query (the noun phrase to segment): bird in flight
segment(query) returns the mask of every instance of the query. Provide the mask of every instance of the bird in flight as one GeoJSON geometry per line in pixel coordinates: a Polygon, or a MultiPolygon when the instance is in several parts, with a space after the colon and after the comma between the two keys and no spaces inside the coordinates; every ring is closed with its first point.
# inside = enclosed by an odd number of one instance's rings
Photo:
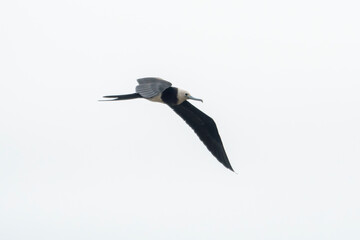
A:
{"type": "Polygon", "coordinates": [[[133,99],[140,98],[144,98],[151,101],[158,102],[166,104],[176,112],[194,131],[207,148],[219,162],[232,171],[234,171],[228,159],[214,120],[198,109],[189,102],[187,100],[203,101],[202,100],[191,96],[187,91],[173,87],[171,83],[160,78],[149,77],[145,78],[137,79],[139,85],[136,86],[136,93],[121,95],[116,95],[104,96],[104,98],[109,98],[109,100],[101,100],[104,101],[113,101],[133,99]]]}

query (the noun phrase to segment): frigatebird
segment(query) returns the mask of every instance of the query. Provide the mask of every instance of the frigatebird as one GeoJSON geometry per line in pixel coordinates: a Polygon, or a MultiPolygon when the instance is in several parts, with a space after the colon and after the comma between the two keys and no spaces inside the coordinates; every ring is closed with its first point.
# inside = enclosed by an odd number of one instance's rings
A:
{"type": "Polygon", "coordinates": [[[104,101],[113,101],[133,99],[140,98],[144,98],[151,101],[167,104],[171,108],[191,127],[208,149],[215,157],[219,162],[232,171],[234,171],[228,159],[214,120],[198,109],[186,100],[192,100],[201,101],[203,100],[191,96],[187,91],[173,87],[171,83],[160,78],[148,77],[146,78],[137,79],[139,85],[136,86],[136,93],[121,95],[114,95],[104,96],[104,98],[113,98],[109,100],[101,100],[104,101]]]}

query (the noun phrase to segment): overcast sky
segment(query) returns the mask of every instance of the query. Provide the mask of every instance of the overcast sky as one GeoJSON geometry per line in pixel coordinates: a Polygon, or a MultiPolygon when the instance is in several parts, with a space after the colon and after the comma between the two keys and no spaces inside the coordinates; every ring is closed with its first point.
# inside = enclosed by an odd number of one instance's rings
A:
{"type": "Polygon", "coordinates": [[[62,240],[67,239],[235,239],[259,240],[274,239],[348,239],[360,239],[360,174],[360,58],[359,1],[260,1],[187,1],[116,1],[112,0],[98,1],[80,0],[48,1],[2,0],[0,7],[0,240],[44,239],[62,240]],[[102,95],[134,93],[137,78],[148,76],[162,77],[205,101],[192,103],[215,119],[230,161],[237,174],[226,169],[212,156],[190,128],[167,106],[141,99],[121,102],[98,102],[102,95]]]}

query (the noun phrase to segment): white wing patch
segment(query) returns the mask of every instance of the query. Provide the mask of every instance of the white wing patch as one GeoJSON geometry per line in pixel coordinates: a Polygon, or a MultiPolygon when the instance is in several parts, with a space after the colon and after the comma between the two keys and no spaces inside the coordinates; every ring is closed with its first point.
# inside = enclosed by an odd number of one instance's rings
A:
{"type": "Polygon", "coordinates": [[[171,83],[162,79],[158,78],[148,77],[150,78],[142,78],[137,80],[139,84],[136,88],[136,92],[140,94],[142,97],[147,98],[151,98],[161,93],[172,85],[171,83]]]}

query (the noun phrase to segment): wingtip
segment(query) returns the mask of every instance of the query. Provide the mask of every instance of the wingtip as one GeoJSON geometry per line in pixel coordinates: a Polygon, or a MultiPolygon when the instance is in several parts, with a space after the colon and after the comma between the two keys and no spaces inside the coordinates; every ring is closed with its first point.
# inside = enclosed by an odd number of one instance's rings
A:
{"type": "Polygon", "coordinates": [[[227,161],[226,162],[222,162],[225,167],[231,171],[237,174],[231,165],[228,159],[227,158],[226,156],[227,161]]]}

